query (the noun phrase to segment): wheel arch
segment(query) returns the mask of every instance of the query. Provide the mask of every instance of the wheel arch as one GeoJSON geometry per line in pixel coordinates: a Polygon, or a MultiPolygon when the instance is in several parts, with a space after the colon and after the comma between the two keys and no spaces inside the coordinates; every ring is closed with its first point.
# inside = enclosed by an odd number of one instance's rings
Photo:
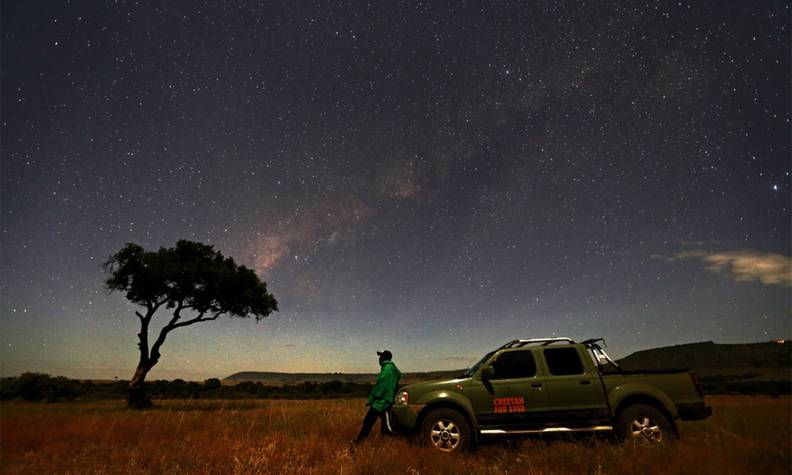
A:
{"type": "Polygon", "coordinates": [[[678,412],[674,403],[667,394],[655,386],[643,383],[632,382],[620,385],[610,390],[608,396],[609,404],[615,416],[619,407],[626,401],[643,398],[647,401],[654,405],[660,404],[659,409],[672,420],[678,418],[678,412]]]}

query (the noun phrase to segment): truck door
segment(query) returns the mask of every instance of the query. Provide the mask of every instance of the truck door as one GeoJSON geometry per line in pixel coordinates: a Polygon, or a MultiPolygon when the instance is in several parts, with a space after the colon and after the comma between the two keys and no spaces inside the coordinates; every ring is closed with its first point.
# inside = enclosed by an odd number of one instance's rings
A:
{"type": "Polygon", "coordinates": [[[485,426],[510,427],[531,425],[546,405],[546,394],[542,380],[537,371],[536,361],[530,348],[502,352],[491,364],[494,370],[494,377],[475,385],[473,399],[479,423],[485,426]]]}
{"type": "Polygon", "coordinates": [[[569,426],[586,426],[605,425],[609,424],[608,406],[602,385],[595,368],[590,365],[584,365],[581,354],[578,346],[546,348],[542,350],[547,370],[545,381],[547,388],[548,397],[552,407],[548,407],[549,424],[553,424],[569,426]]]}

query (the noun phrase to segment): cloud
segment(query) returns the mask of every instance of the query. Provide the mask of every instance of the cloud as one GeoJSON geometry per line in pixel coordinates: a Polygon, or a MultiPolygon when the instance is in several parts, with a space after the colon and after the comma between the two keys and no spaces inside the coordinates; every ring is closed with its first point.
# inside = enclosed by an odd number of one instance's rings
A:
{"type": "Polygon", "coordinates": [[[688,251],[680,253],[666,261],[672,261],[680,259],[699,259],[707,264],[706,269],[712,272],[728,276],[739,282],[747,282],[758,281],[766,285],[778,285],[786,287],[792,287],[792,257],[780,254],[770,253],[747,249],[742,250],[718,252],[696,251],[688,251]]]}

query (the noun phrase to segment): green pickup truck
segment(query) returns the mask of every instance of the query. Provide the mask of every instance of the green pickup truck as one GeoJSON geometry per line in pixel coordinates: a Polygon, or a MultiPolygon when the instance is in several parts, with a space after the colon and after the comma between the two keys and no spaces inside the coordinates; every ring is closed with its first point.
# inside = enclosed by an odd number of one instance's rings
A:
{"type": "Polygon", "coordinates": [[[577,343],[568,337],[510,341],[485,356],[456,379],[422,382],[399,388],[392,412],[397,431],[419,436],[420,440],[446,452],[460,451],[472,447],[482,436],[539,433],[612,431],[622,440],[651,445],[678,436],[675,419],[690,420],[705,419],[711,415],[711,408],[707,406],[696,375],[690,370],[666,371],[623,371],[604,351],[602,338],[577,343]]]}

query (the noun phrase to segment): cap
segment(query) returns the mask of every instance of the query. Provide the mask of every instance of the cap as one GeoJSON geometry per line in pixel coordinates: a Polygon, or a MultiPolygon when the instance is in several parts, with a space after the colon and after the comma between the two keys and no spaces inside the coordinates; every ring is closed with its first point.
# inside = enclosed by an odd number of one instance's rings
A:
{"type": "Polygon", "coordinates": [[[385,350],[383,351],[378,351],[377,353],[382,359],[387,360],[391,360],[392,358],[392,354],[389,350],[385,350]]]}

